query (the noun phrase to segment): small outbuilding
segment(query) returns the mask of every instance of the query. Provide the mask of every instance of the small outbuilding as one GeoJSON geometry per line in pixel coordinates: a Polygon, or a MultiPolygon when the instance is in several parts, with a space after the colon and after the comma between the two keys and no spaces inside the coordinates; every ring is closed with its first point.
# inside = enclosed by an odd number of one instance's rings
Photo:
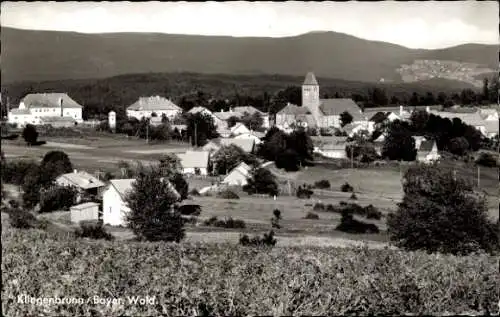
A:
{"type": "Polygon", "coordinates": [[[80,221],[97,220],[99,219],[99,204],[94,202],[88,202],[84,203],[70,207],[70,212],[71,222],[75,223],[79,223],[80,221]]]}

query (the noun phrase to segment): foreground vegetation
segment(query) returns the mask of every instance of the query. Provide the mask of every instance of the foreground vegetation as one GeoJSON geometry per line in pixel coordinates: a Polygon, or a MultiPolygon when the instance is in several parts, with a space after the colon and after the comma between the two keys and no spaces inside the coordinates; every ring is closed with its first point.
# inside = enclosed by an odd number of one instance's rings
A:
{"type": "Polygon", "coordinates": [[[261,315],[265,314],[282,315],[308,314],[315,315],[373,314],[425,314],[470,313],[484,314],[496,312],[500,286],[497,278],[498,258],[483,254],[460,257],[414,252],[407,253],[391,250],[352,249],[256,248],[233,245],[198,245],[132,242],[126,243],[69,239],[38,230],[4,230],[2,234],[2,277],[4,285],[2,292],[2,305],[5,315],[89,315],[99,313],[105,315],[154,315],[162,313],[170,315],[261,315]],[[35,297],[79,297],[124,298],[124,305],[103,305],[99,304],[38,306],[17,303],[17,296],[24,294],[35,297]],[[155,296],[155,305],[128,304],[126,296],[155,296]]]}

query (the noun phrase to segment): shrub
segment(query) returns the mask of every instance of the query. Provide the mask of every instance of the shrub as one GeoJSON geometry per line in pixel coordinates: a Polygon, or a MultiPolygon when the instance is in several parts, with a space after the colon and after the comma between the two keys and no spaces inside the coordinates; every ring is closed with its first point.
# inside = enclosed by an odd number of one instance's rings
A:
{"type": "Polygon", "coordinates": [[[319,219],[319,215],[315,213],[309,212],[308,212],[304,218],[305,219],[311,219],[315,220],[319,219]]]}
{"type": "Polygon", "coordinates": [[[437,252],[457,254],[465,254],[480,250],[493,251],[498,250],[498,228],[492,231],[493,225],[488,221],[486,199],[475,192],[472,184],[465,180],[454,176],[452,171],[434,166],[422,166],[411,167],[404,176],[404,195],[403,200],[398,206],[398,210],[394,213],[389,214],[387,221],[388,231],[391,240],[399,246],[409,250],[423,249],[429,252],[437,252]]]}
{"type": "Polygon", "coordinates": [[[42,191],[40,197],[40,213],[44,213],[59,210],[68,210],[76,201],[77,191],[74,187],[66,186],[54,186],[50,188],[42,191]]]}
{"type": "Polygon", "coordinates": [[[258,168],[253,170],[247,184],[248,185],[243,186],[243,190],[249,194],[268,194],[271,196],[278,195],[279,191],[278,189],[278,185],[276,181],[276,177],[268,170],[264,168],[258,168]]]}
{"type": "Polygon", "coordinates": [[[35,126],[31,124],[27,124],[25,128],[24,128],[22,132],[22,136],[26,143],[30,145],[36,143],[38,137],[38,133],[35,126]]]}
{"type": "Polygon", "coordinates": [[[373,219],[380,220],[382,217],[382,213],[375,207],[371,204],[365,207],[364,208],[364,212],[367,219],[373,219]]]}
{"type": "Polygon", "coordinates": [[[194,188],[188,193],[192,196],[200,196],[200,194],[198,190],[199,189],[194,188]]]}
{"type": "Polygon", "coordinates": [[[313,206],[313,210],[317,211],[322,210],[326,209],[325,208],[325,205],[322,203],[318,203],[320,202],[314,204],[316,205],[313,206]]]}
{"type": "Polygon", "coordinates": [[[314,192],[305,186],[304,187],[300,186],[299,186],[296,192],[296,196],[299,198],[304,199],[309,199],[314,193],[314,192]]]}
{"type": "Polygon", "coordinates": [[[318,181],[314,183],[315,188],[322,189],[327,189],[331,186],[329,181],[324,179],[319,181],[318,181]]]}
{"type": "Polygon", "coordinates": [[[355,193],[353,191],[350,197],[351,200],[357,200],[357,197],[355,193]]]}
{"type": "Polygon", "coordinates": [[[199,216],[201,213],[201,206],[196,204],[191,204],[187,205],[183,205],[178,207],[178,211],[183,215],[190,215],[199,216]]]}
{"type": "Polygon", "coordinates": [[[378,233],[379,231],[378,227],[374,224],[366,223],[354,219],[352,213],[345,211],[342,214],[341,222],[336,228],[336,230],[349,233],[378,233]]]}
{"type": "Polygon", "coordinates": [[[481,165],[487,167],[496,167],[498,163],[498,162],[497,158],[493,154],[485,152],[481,152],[476,160],[476,164],[481,165]]]}
{"type": "Polygon", "coordinates": [[[217,198],[228,199],[239,199],[239,196],[234,192],[230,190],[223,190],[217,193],[217,198]]]}
{"type": "Polygon", "coordinates": [[[457,137],[450,140],[448,145],[448,149],[451,153],[456,155],[461,156],[465,155],[469,149],[469,144],[466,138],[462,137],[457,137]]]}
{"type": "Polygon", "coordinates": [[[36,227],[38,222],[36,218],[32,213],[20,208],[8,208],[5,212],[9,215],[10,223],[12,227],[20,229],[29,229],[34,228],[36,227]]]}
{"type": "Polygon", "coordinates": [[[263,237],[256,236],[252,237],[250,237],[246,234],[240,237],[239,243],[244,246],[252,246],[263,247],[261,246],[271,247],[275,246],[277,241],[274,237],[274,231],[271,230],[269,233],[264,233],[263,237]]]}
{"type": "Polygon", "coordinates": [[[246,228],[246,224],[243,220],[235,219],[231,218],[233,217],[229,217],[223,220],[219,220],[216,216],[214,216],[203,222],[205,226],[209,226],[225,228],[236,228],[241,229],[246,228]]]}
{"type": "Polygon", "coordinates": [[[278,209],[274,209],[273,212],[273,216],[271,220],[271,224],[272,228],[276,228],[279,229],[281,228],[280,221],[282,219],[281,215],[281,211],[278,209]]]}
{"type": "Polygon", "coordinates": [[[341,191],[344,192],[352,192],[354,189],[350,184],[346,182],[347,183],[344,183],[341,187],[341,191]]]}
{"type": "Polygon", "coordinates": [[[75,230],[75,236],[79,238],[87,238],[96,239],[113,240],[114,236],[107,232],[100,221],[80,221],[80,227],[75,230]]]}

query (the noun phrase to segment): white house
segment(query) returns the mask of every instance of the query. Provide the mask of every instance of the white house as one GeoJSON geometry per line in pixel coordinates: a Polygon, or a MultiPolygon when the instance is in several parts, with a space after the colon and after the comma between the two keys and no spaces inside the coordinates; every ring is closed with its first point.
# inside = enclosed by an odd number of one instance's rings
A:
{"type": "Polygon", "coordinates": [[[92,175],[84,171],[77,171],[75,168],[74,172],[60,175],[56,179],[56,184],[63,186],[72,186],[76,187],[79,192],[78,200],[80,200],[82,195],[85,194],[92,195],[98,197],[102,195],[102,192],[106,184],[92,175]]]}
{"type": "MultiPolygon", "coordinates": [[[[135,179],[112,179],[103,194],[103,223],[114,226],[126,226],[126,215],[130,212],[130,208],[126,205],[125,199],[126,195],[132,190],[135,179]]],[[[180,196],[171,183],[168,183],[171,191],[175,196],[180,197],[180,196]]]]}
{"type": "Polygon", "coordinates": [[[143,118],[149,118],[156,115],[156,116],[161,118],[163,114],[170,120],[177,116],[178,114],[182,113],[182,109],[176,105],[170,100],[166,98],[159,96],[153,96],[151,97],[141,97],[134,103],[128,107],[126,111],[128,117],[133,117],[139,120],[143,118]]]}
{"type": "Polygon", "coordinates": [[[70,216],[71,222],[75,223],[79,223],[80,221],[95,220],[99,220],[99,204],[94,202],[89,202],[81,204],[70,207],[70,216]]]}
{"type": "Polygon", "coordinates": [[[185,153],[181,153],[177,154],[178,157],[183,170],[183,174],[208,175],[210,158],[210,152],[206,151],[186,151],[185,153]]]}
{"type": "Polygon", "coordinates": [[[36,93],[36,94],[27,94],[21,101],[18,108],[11,109],[8,114],[8,122],[23,127],[27,124],[39,125],[42,124],[49,124],[53,123],[62,126],[72,125],[83,122],[82,115],[82,111],[83,107],[77,103],[65,93],[36,93]]]}
{"type": "Polygon", "coordinates": [[[227,122],[223,120],[216,115],[205,107],[196,106],[196,107],[191,108],[188,112],[188,113],[193,114],[201,113],[202,114],[211,116],[213,118],[215,126],[218,128],[227,128],[227,122]]]}
{"type": "Polygon", "coordinates": [[[252,139],[256,145],[262,143],[261,137],[262,139],[265,135],[265,134],[253,131],[252,132],[239,134],[233,138],[236,139],[252,139]]]}
{"type": "Polygon", "coordinates": [[[235,136],[240,135],[238,134],[249,133],[251,132],[243,123],[239,122],[240,123],[237,123],[232,127],[230,129],[232,135],[235,136]]]}
{"type": "Polygon", "coordinates": [[[241,162],[237,167],[233,168],[231,172],[224,178],[223,183],[227,185],[239,186],[243,186],[247,184],[248,182],[247,180],[250,175],[251,169],[248,165],[243,162],[241,162]]]}
{"type": "Polygon", "coordinates": [[[257,113],[261,116],[263,120],[262,127],[265,128],[269,128],[270,125],[269,114],[261,111],[252,106],[238,106],[240,107],[235,107],[231,110],[236,113],[240,113],[242,115],[246,113],[251,114],[257,113]]]}
{"type": "Polygon", "coordinates": [[[314,153],[317,153],[325,157],[337,159],[342,159],[347,157],[346,152],[346,143],[344,142],[339,142],[337,143],[331,143],[318,146],[314,148],[314,153]]]}
{"type": "Polygon", "coordinates": [[[437,161],[441,158],[441,156],[438,151],[437,145],[435,141],[427,140],[421,142],[417,152],[417,161],[425,163],[429,163],[437,161]]]}

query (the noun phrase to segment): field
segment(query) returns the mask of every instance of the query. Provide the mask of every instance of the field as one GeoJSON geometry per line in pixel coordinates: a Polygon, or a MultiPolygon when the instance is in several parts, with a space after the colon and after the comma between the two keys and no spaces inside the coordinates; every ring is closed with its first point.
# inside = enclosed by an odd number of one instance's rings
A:
{"type": "Polygon", "coordinates": [[[121,241],[109,242],[70,238],[34,229],[18,230],[10,228],[7,218],[2,213],[2,312],[7,316],[48,315],[168,315],[321,315],[420,314],[439,315],[496,313],[499,293],[498,257],[480,254],[463,257],[448,256],[384,249],[352,248],[283,247],[258,249],[226,244],[205,244],[184,242],[180,244],[125,242],[121,241]],[[48,298],[69,298],[82,299],[83,303],[38,305],[19,301],[21,295],[37,299],[48,298]],[[150,301],[142,305],[127,302],[129,296],[149,297],[150,301]]]}

